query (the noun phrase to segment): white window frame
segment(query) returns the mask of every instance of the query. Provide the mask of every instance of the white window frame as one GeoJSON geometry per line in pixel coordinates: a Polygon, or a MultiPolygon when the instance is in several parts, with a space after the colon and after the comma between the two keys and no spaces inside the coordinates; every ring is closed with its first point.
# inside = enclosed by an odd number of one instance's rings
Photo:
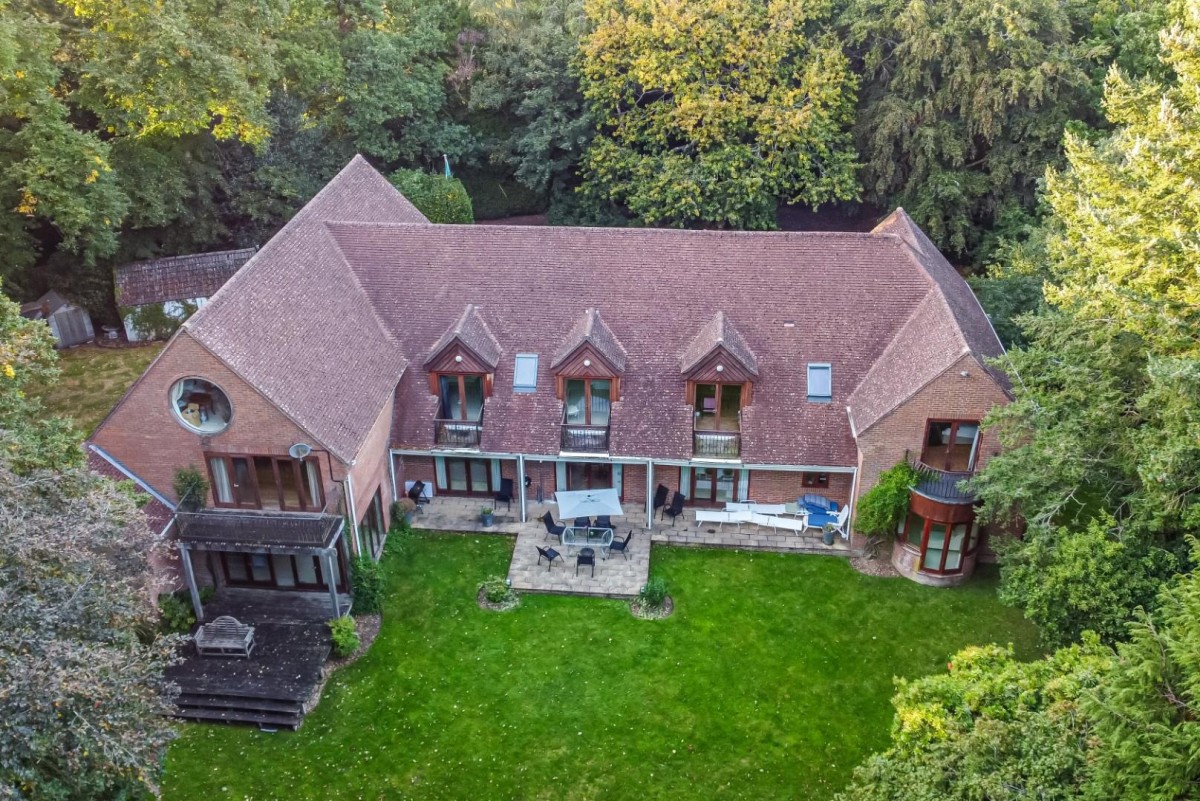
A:
{"type": "Polygon", "coordinates": [[[806,381],[807,399],[810,402],[832,402],[832,365],[829,363],[807,363],[806,381]],[[814,370],[824,370],[827,377],[827,386],[828,392],[825,394],[814,394],[813,389],[813,376],[814,370]]]}

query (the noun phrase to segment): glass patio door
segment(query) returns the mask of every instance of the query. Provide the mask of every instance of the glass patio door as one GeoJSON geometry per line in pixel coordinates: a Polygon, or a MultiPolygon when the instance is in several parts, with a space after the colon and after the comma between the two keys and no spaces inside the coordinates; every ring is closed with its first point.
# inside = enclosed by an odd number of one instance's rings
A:
{"type": "Polygon", "coordinates": [[[693,491],[692,498],[695,503],[721,504],[732,502],[736,499],[737,472],[730,468],[693,468],[693,491]]]}
{"type": "Polygon", "coordinates": [[[566,379],[565,394],[566,398],[565,423],[577,425],[608,426],[611,404],[611,392],[612,382],[607,379],[566,379]]]}
{"type": "Polygon", "coordinates": [[[441,400],[440,418],[467,421],[478,421],[481,413],[484,397],[483,376],[476,374],[469,375],[440,375],[439,380],[439,388],[441,400]]]}
{"type": "Polygon", "coordinates": [[[611,489],[613,485],[612,465],[604,463],[577,463],[573,462],[567,464],[567,489],[572,491],[579,490],[602,489],[611,489]]]}
{"type": "Polygon", "coordinates": [[[696,384],[695,389],[695,402],[696,430],[707,431],[722,431],[737,432],[740,428],[740,416],[742,389],[742,384],[696,384]]]}

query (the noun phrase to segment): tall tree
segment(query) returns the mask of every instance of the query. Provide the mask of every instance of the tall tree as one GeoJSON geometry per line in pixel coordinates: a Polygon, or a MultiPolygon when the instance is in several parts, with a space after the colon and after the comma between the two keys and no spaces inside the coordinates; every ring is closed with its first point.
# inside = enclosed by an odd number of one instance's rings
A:
{"type": "Polygon", "coordinates": [[[48,418],[25,391],[31,382],[51,382],[57,374],[56,356],[47,326],[20,318],[17,305],[0,295],[0,632],[0,790],[4,798],[56,801],[132,797],[156,785],[163,749],[173,734],[164,714],[169,711],[169,689],[163,682],[163,668],[174,656],[174,642],[153,635],[154,610],[150,604],[148,559],[159,545],[128,492],[84,469],[77,437],[64,421],[48,418]]]}
{"type": "Polygon", "coordinates": [[[580,64],[583,92],[600,128],[583,160],[584,190],[594,197],[624,206],[640,222],[655,225],[694,225],[768,229],[776,226],[775,212],[778,202],[817,204],[856,197],[855,156],[849,134],[856,80],[837,40],[829,34],[830,3],[793,0],[588,0],[585,6],[593,30],[583,39],[580,64]]]}
{"type": "Polygon", "coordinates": [[[1017,212],[1032,213],[1046,164],[1059,162],[1063,130],[1070,120],[1094,120],[1089,67],[1106,49],[1096,43],[1080,42],[1069,5],[1053,0],[850,0],[845,15],[849,37],[864,74],[855,136],[864,161],[862,176],[866,199],[883,207],[902,205],[939,245],[956,256],[972,256],[984,230],[1017,212]]]}
{"type": "Polygon", "coordinates": [[[487,37],[481,53],[479,69],[470,85],[470,107],[498,115],[504,124],[495,146],[491,147],[492,159],[504,163],[523,185],[540,192],[559,189],[571,181],[578,162],[592,137],[594,124],[583,99],[575,66],[579,43],[587,26],[583,0],[539,0],[510,4],[496,4],[480,15],[487,37]]]}
{"type": "Polygon", "coordinates": [[[1003,519],[1019,511],[1031,524],[1024,538],[1007,542],[1004,560],[1015,568],[1003,572],[1006,596],[1033,611],[1043,606],[1030,600],[1045,597],[1040,577],[1018,566],[1037,562],[1075,587],[1061,586],[1062,598],[1076,599],[1054,614],[1075,617],[1068,625],[1051,627],[1066,632],[1086,628],[1110,631],[1109,619],[1128,615],[1146,593],[1145,581],[1160,581],[1169,564],[1186,567],[1184,536],[1200,533],[1200,309],[1194,254],[1200,245],[1200,0],[1174,5],[1174,25],[1162,36],[1163,58],[1173,73],[1173,83],[1128,79],[1117,69],[1110,73],[1104,98],[1114,132],[1098,141],[1067,135],[1068,170],[1050,172],[1047,179],[1046,308],[1023,323],[1028,346],[1010,352],[1017,398],[988,418],[1006,447],[977,480],[987,519],[1003,519]],[[1080,549],[1062,546],[1063,537],[1096,537],[1095,521],[1105,514],[1113,520],[1098,527],[1132,556],[1131,569],[1109,577],[1130,583],[1112,596],[1120,608],[1097,610],[1085,603],[1097,574],[1073,556],[1080,549]],[[1159,550],[1173,551],[1177,559],[1167,559],[1159,550]]]}

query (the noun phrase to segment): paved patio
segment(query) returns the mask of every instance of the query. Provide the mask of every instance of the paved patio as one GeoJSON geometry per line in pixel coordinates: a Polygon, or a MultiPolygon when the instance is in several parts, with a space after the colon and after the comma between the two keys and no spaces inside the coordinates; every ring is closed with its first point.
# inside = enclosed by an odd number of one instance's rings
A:
{"type": "Polygon", "coordinates": [[[413,519],[413,528],[517,536],[508,576],[515,590],[620,598],[634,598],[648,578],[651,543],[685,546],[818,554],[847,557],[853,554],[848,542],[839,538],[832,546],[823,545],[820,530],[811,529],[805,534],[778,532],[751,524],[696,525],[694,510],[688,508],[673,527],[669,520],[655,520],[652,529],[646,529],[641,512],[615,519],[614,531],[618,540],[633,530],[628,561],[616,553],[606,560],[597,557],[595,578],[586,565],[575,576],[575,550],[570,553],[547,535],[541,517],[547,511],[557,518],[557,505],[529,502],[528,522],[520,523],[519,506],[515,502],[510,512],[503,507],[496,510],[494,525],[485,528],[480,521],[478,512],[488,504],[482,499],[441,496],[433,498],[413,519]],[[538,565],[538,554],[534,546],[553,547],[565,557],[548,570],[545,561],[538,565]]]}

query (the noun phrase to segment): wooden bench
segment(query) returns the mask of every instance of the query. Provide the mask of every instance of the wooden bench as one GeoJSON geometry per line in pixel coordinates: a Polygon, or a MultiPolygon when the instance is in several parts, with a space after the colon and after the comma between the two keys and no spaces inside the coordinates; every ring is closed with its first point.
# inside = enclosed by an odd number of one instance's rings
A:
{"type": "Polygon", "coordinates": [[[253,626],[243,624],[231,616],[221,616],[209,623],[200,626],[194,637],[197,652],[202,656],[210,655],[249,658],[254,647],[255,643],[253,626]]]}

